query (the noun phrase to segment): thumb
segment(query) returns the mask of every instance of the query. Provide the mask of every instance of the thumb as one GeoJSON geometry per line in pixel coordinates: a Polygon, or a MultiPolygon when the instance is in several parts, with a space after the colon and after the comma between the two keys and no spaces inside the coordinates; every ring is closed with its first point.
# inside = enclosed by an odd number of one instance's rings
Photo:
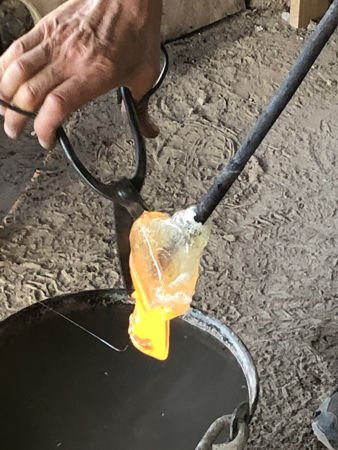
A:
{"type": "Polygon", "coordinates": [[[130,90],[135,101],[135,105],[140,127],[140,130],[143,136],[147,138],[154,138],[158,136],[160,130],[156,124],[152,120],[149,114],[149,102],[150,98],[147,94],[155,84],[158,78],[160,69],[158,64],[157,67],[149,66],[132,78],[128,84],[130,90]]]}
{"type": "Polygon", "coordinates": [[[148,96],[136,104],[136,110],[138,117],[140,128],[142,135],[146,138],[153,138],[157,137],[160,131],[159,127],[153,122],[149,114],[149,98],[148,96]]]}

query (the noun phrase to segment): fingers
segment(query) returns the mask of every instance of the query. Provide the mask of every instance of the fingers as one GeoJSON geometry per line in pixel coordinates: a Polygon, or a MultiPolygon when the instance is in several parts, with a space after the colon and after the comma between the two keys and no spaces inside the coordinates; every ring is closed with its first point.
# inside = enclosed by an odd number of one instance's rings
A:
{"type": "Polygon", "coordinates": [[[128,80],[127,86],[131,91],[136,102],[139,102],[145,95],[154,85],[158,78],[160,72],[159,63],[152,65],[148,65],[141,68],[137,67],[134,71],[132,77],[128,80]]]}
{"type": "MultiPolygon", "coordinates": [[[[6,109],[4,106],[0,105],[0,115],[3,116],[5,115],[6,109]]],[[[8,102],[8,100],[1,92],[1,88],[0,90],[0,99],[4,100],[4,101],[8,102]]]]}
{"type": "Polygon", "coordinates": [[[67,80],[55,88],[46,98],[35,121],[34,128],[39,140],[41,146],[47,149],[52,148],[55,144],[55,130],[71,113],[93,98],[93,94],[88,82],[74,77],[67,80]]]}
{"type": "Polygon", "coordinates": [[[143,136],[147,138],[153,138],[157,137],[160,131],[159,127],[153,122],[149,114],[148,107],[149,109],[149,99],[144,100],[146,101],[142,101],[136,106],[136,110],[138,117],[140,126],[140,130],[143,136]]]}
{"type": "MultiPolygon", "coordinates": [[[[18,105],[23,109],[27,111],[36,111],[43,103],[47,95],[56,87],[64,81],[64,76],[60,73],[54,70],[53,66],[49,65],[43,70],[38,73],[32,78],[20,86],[20,87],[13,98],[13,104],[18,105]]],[[[7,135],[12,138],[17,138],[23,131],[29,119],[22,115],[16,113],[10,110],[6,110],[5,117],[5,130],[7,135]]]]}
{"type": "MultiPolygon", "coordinates": [[[[1,80],[1,92],[7,99],[11,99],[14,97],[20,86],[32,77],[49,63],[49,57],[46,48],[39,44],[38,46],[19,57],[13,62],[12,62],[4,73],[1,80]]],[[[25,106],[20,104],[21,107],[25,108],[25,106]]]]}
{"type": "Polygon", "coordinates": [[[140,130],[143,136],[147,138],[154,138],[158,136],[160,130],[150,117],[148,109],[149,107],[149,98],[142,99],[153,86],[156,82],[159,74],[159,64],[155,66],[150,66],[141,71],[130,81],[129,85],[134,99],[136,99],[136,102],[141,101],[135,105],[138,116],[140,126],[140,130]]]}
{"type": "Polygon", "coordinates": [[[39,44],[43,39],[43,31],[41,27],[37,26],[25,35],[13,43],[0,58],[0,83],[3,76],[7,69],[14,61],[39,44]]]}
{"type": "MultiPolygon", "coordinates": [[[[31,53],[30,50],[37,46],[43,38],[43,33],[41,28],[35,28],[27,34],[12,44],[0,58],[0,97],[7,102],[11,102],[14,94],[22,82],[35,72],[32,67],[32,65],[26,56],[26,52],[31,53]],[[11,68],[11,69],[7,74],[7,69],[11,68]],[[18,64],[14,62],[18,60],[18,64]]],[[[33,61],[41,59],[41,49],[40,53],[35,51],[32,55],[33,61]]],[[[0,106],[0,114],[5,116],[6,108],[0,106]]],[[[41,67],[41,63],[37,70],[41,67]]]]}

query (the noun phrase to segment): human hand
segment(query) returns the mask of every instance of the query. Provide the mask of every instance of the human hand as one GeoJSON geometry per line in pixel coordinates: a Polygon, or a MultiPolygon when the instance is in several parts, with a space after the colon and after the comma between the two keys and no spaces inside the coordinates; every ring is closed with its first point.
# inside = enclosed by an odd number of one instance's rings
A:
{"type": "MultiPolygon", "coordinates": [[[[130,89],[136,102],[140,101],[154,84],[159,74],[160,28],[162,7],[161,0],[70,0],[46,16],[28,33],[16,41],[0,58],[0,98],[28,111],[39,111],[34,123],[34,128],[41,145],[47,149],[55,144],[55,130],[71,113],[91,100],[119,86],[125,86],[130,89]]],[[[1,112],[5,118],[5,130],[9,137],[15,138],[22,134],[28,119],[8,109],[2,108],[1,112]]],[[[151,123],[146,105],[141,105],[138,111],[142,133],[147,137],[155,137],[158,132],[157,128],[151,123]]]]}

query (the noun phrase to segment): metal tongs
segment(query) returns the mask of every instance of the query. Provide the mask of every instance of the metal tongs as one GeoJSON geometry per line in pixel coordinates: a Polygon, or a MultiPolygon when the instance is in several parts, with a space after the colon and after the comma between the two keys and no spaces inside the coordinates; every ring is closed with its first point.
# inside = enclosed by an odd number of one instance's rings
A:
{"type": "MultiPolygon", "coordinates": [[[[129,124],[132,134],[134,143],[136,159],[136,166],[134,174],[131,178],[125,178],[105,184],[92,175],[78,158],[63,128],[59,127],[56,132],[57,138],[62,147],[67,158],[84,183],[98,193],[114,203],[115,224],[120,263],[125,286],[128,295],[130,296],[133,291],[133,285],[130,273],[129,266],[130,245],[129,238],[131,228],[135,220],[139,218],[145,210],[150,210],[140,195],[146,176],[147,162],[146,149],[144,139],[141,133],[137,115],[136,106],[129,89],[125,87],[121,87],[118,91],[118,103],[123,102],[125,107],[129,124]]],[[[153,87],[142,99],[139,104],[145,102],[159,89],[163,82],[168,71],[169,61],[168,53],[162,44],[161,49],[163,56],[163,64],[161,72],[157,81],[153,87]]]]}
{"type": "MultiPolygon", "coordinates": [[[[91,174],[78,157],[63,127],[58,127],[56,131],[56,137],[62,147],[67,158],[84,183],[96,192],[114,203],[115,224],[120,263],[125,286],[128,295],[130,296],[133,291],[133,286],[129,268],[129,261],[130,249],[129,236],[131,228],[134,222],[144,211],[149,209],[140,194],[142,188],[146,177],[147,161],[146,149],[144,139],[141,133],[136,109],[136,105],[129,89],[125,87],[118,88],[118,102],[124,104],[134,143],[136,159],[136,166],[134,174],[131,178],[125,178],[105,184],[91,174]]],[[[137,105],[142,105],[160,88],[168,72],[169,58],[165,47],[161,44],[161,49],[163,57],[163,63],[161,72],[157,81],[153,87],[141,100],[137,105]]],[[[8,103],[0,99],[0,105],[33,119],[37,116],[37,113],[26,111],[14,105],[8,103]]]]}

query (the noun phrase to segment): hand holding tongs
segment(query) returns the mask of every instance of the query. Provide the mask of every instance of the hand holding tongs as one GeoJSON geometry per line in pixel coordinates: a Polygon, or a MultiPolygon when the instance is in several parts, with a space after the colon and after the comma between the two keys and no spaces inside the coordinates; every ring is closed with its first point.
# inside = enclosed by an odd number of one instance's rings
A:
{"type": "MultiPolygon", "coordinates": [[[[87,185],[99,194],[114,202],[115,224],[119,256],[124,282],[128,295],[132,295],[133,287],[129,267],[130,246],[129,239],[131,228],[134,222],[144,211],[149,209],[140,194],[142,188],[145,180],[147,163],[145,143],[140,129],[135,104],[129,89],[125,87],[121,87],[118,91],[118,98],[119,102],[123,101],[126,111],[129,124],[132,134],[135,148],[136,158],[136,169],[131,179],[123,178],[108,184],[104,184],[90,173],[78,158],[63,128],[59,127],[56,132],[57,138],[61,145],[70,163],[79,175],[83,181],[87,185]]],[[[161,45],[164,61],[161,73],[155,85],[143,98],[139,104],[147,101],[159,88],[162,84],[168,71],[169,58],[165,47],[161,45]]]]}
{"type": "MultiPolygon", "coordinates": [[[[112,201],[114,205],[116,232],[120,262],[125,285],[128,295],[132,294],[133,289],[129,266],[130,245],[129,240],[130,231],[134,221],[145,211],[149,209],[141,197],[140,192],[143,186],[146,175],[146,165],[147,161],[145,143],[141,133],[135,104],[129,89],[125,87],[121,87],[118,91],[118,98],[119,102],[123,101],[126,111],[129,124],[132,134],[135,148],[136,158],[136,168],[134,174],[131,179],[125,178],[105,184],[92,175],[79,159],[64,130],[61,126],[56,130],[56,136],[63,149],[66,156],[72,166],[81,178],[83,182],[99,194],[112,201]]],[[[165,48],[162,44],[161,48],[164,60],[162,70],[158,79],[154,86],[143,98],[137,105],[143,105],[159,88],[162,84],[168,71],[169,58],[165,48]]],[[[25,111],[0,99],[0,105],[31,118],[36,118],[36,113],[25,111]]]]}

